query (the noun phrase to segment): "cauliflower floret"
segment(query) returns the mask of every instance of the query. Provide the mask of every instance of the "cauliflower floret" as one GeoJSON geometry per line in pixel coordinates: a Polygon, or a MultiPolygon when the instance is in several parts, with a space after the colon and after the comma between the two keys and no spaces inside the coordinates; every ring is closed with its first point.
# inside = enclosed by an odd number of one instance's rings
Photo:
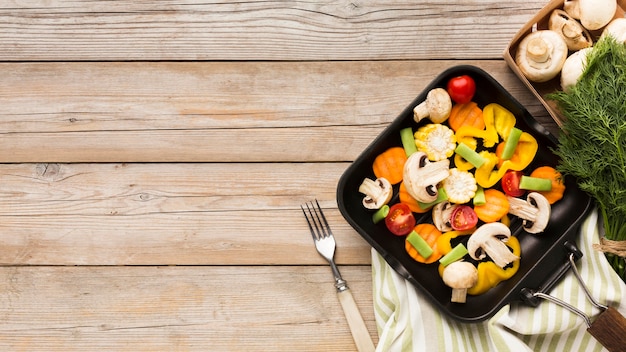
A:
{"type": "Polygon", "coordinates": [[[467,171],[462,171],[456,168],[450,169],[450,174],[443,182],[443,187],[447,194],[449,202],[454,203],[461,204],[469,202],[474,197],[477,190],[477,184],[473,174],[467,171]]]}
{"type": "Polygon", "coordinates": [[[453,155],[456,145],[456,138],[453,130],[442,124],[428,124],[421,127],[415,132],[414,137],[417,148],[426,154],[429,160],[434,161],[444,160],[453,155]]]}

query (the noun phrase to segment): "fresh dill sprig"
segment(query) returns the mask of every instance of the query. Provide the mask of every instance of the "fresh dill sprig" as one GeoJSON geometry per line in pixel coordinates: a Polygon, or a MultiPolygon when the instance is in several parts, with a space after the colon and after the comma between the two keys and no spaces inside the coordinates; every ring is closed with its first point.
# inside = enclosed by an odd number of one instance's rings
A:
{"type": "MultiPolygon", "coordinates": [[[[558,91],[547,96],[549,100],[554,100],[565,117],[555,153],[561,160],[557,168],[560,172],[574,176],[577,180],[580,189],[591,195],[596,201],[602,216],[606,239],[621,241],[626,240],[626,44],[617,43],[612,36],[605,36],[596,43],[587,57],[587,64],[581,77],[576,85],[570,88],[568,92],[558,91]]],[[[625,258],[607,254],[612,266],[624,281],[626,281],[626,265],[625,258]]]]}

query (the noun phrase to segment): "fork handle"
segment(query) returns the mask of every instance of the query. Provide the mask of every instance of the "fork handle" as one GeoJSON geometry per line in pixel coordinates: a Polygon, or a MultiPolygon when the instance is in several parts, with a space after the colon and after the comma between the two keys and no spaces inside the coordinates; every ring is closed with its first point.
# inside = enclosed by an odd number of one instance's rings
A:
{"type": "Polygon", "coordinates": [[[350,289],[347,288],[338,292],[338,297],[341,304],[358,351],[361,352],[371,352],[375,351],[375,347],[362,317],[351,292],[350,289]]]}

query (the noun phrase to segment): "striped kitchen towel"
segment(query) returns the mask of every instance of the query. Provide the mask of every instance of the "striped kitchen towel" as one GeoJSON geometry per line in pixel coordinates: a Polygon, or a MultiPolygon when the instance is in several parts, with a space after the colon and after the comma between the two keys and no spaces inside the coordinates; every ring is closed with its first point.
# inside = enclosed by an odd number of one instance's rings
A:
{"type": "MultiPolygon", "coordinates": [[[[586,331],[587,326],[583,319],[556,304],[543,300],[536,309],[517,302],[504,307],[490,319],[480,323],[460,323],[442,314],[411,284],[398,275],[376,251],[372,249],[372,262],[375,317],[379,335],[378,352],[437,351],[509,351],[513,352],[528,351],[601,351],[606,350],[586,331]]],[[[577,243],[584,255],[577,263],[577,267],[592,296],[601,303],[615,308],[626,316],[626,286],[610,266],[603,254],[591,248],[593,243],[599,243],[598,212],[593,210],[582,224],[577,243]]],[[[575,306],[590,316],[595,317],[599,312],[587,299],[574,275],[570,272],[552,289],[551,294],[575,306]]]]}

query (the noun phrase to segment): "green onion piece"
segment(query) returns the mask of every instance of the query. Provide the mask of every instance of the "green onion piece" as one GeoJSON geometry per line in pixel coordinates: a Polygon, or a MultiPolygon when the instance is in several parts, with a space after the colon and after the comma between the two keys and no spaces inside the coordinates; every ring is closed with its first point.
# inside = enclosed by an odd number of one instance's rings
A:
{"type": "Polygon", "coordinates": [[[385,204],[375,212],[372,216],[372,220],[374,224],[376,224],[381,221],[388,215],[390,207],[389,206],[385,204]]]}
{"type": "Polygon", "coordinates": [[[457,261],[463,258],[468,252],[467,248],[461,243],[460,243],[440,259],[439,261],[441,265],[446,266],[453,262],[457,261]]]}
{"type": "Polygon", "coordinates": [[[534,177],[527,176],[523,175],[520,180],[519,188],[521,189],[533,191],[550,191],[552,188],[552,181],[549,179],[534,177]]]}
{"type": "Polygon", "coordinates": [[[433,249],[429,245],[419,234],[414,231],[410,232],[406,239],[417,251],[422,257],[427,258],[433,253],[433,249]]]}
{"type": "Polygon", "coordinates": [[[474,167],[478,168],[483,165],[487,160],[479,154],[464,143],[460,142],[455,149],[455,153],[459,155],[474,166],[474,167]]]}
{"type": "Polygon", "coordinates": [[[486,204],[486,200],[484,192],[484,188],[478,185],[477,184],[477,189],[475,193],[475,195],[473,199],[473,204],[478,206],[486,204]]]}
{"type": "Polygon", "coordinates": [[[400,135],[402,144],[404,149],[407,156],[408,157],[414,153],[417,152],[417,148],[414,137],[413,131],[411,127],[408,127],[401,130],[400,131],[400,135]]]}
{"type": "Polygon", "coordinates": [[[500,158],[503,160],[509,160],[513,156],[522,132],[520,129],[513,127],[510,132],[505,144],[503,152],[500,158]]]}
{"type": "Polygon", "coordinates": [[[417,202],[420,208],[425,209],[427,209],[431,207],[448,199],[447,193],[443,187],[439,187],[441,188],[438,188],[438,193],[437,197],[434,201],[429,203],[417,202]]]}

